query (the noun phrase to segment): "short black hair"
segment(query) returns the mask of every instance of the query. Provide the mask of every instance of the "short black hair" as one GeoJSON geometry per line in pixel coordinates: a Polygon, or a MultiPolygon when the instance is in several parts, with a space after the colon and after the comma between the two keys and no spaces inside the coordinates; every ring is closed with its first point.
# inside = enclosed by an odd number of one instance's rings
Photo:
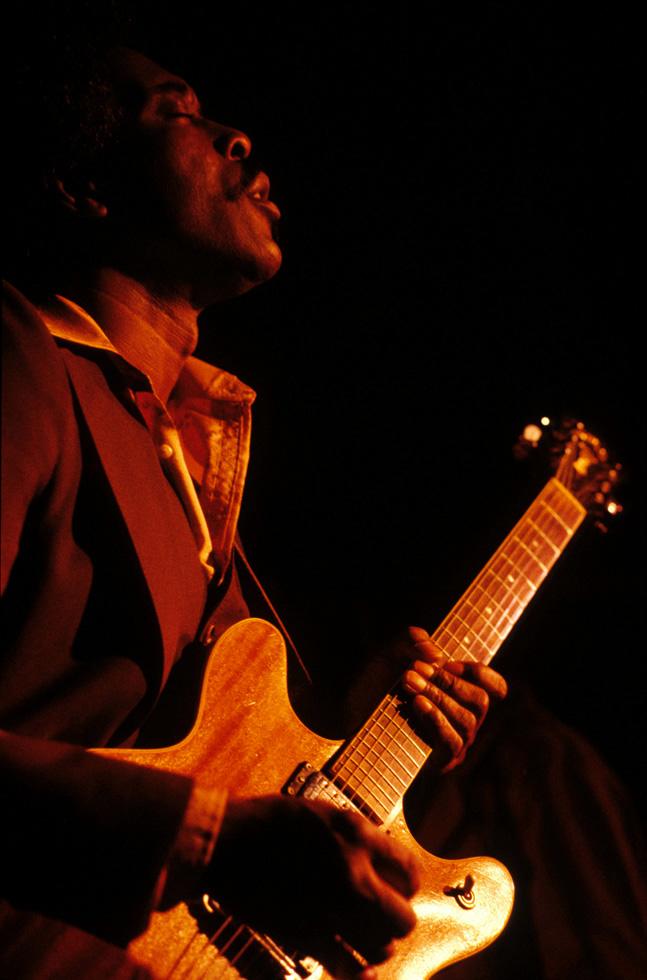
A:
{"type": "Polygon", "coordinates": [[[93,4],[86,0],[75,0],[64,4],[44,4],[40,10],[30,8],[35,22],[5,37],[6,56],[4,61],[13,93],[5,133],[12,151],[7,156],[6,179],[11,190],[6,201],[5,227],[8,233],[4,266],[6,274],[15,278],[24,269],[33,269],[52,260],[52,253],[60,249],[62,243],[53,241],[53,212],[45,189],[47,176],[72,177],[93,171],[115,139],[123,117],[123,110],[115,96],[107,62],[108,52],[119,44],[128,43],[131,20],[121,3],[111,2],[93,4]]]}

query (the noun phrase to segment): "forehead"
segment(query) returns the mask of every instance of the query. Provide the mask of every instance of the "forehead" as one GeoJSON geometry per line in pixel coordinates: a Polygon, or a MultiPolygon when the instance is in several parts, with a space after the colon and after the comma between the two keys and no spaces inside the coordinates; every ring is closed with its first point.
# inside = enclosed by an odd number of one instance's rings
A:
{"type": "Polygon", "coordinates": [[[170,72],[141,53],[127,48],[116,48],[108,55],[108,63],[118,94],[129,105],[142,106],[157,96],[166,93],[177,93],[197,103],[197,98],[193,90],[184,79],[170,72]]]}

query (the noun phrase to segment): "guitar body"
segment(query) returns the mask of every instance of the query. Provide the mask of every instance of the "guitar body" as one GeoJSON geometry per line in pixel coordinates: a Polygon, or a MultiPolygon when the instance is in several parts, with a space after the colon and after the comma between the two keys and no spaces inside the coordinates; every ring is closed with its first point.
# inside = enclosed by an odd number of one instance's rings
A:
{"type": "MultiPolygon", "coordinates": [[[[302,763],[307,761],[316,769],[322,768],[342,743],[319,737],[302,724],[295,715],[288,700],[286,653],[282,637],[270,623],[251,618],[232,626],[215,645],[206,670],[197,720],[191,733],[177,745],[155,750],[98,750],[103,754],[151,767],[167,769],[195,776],[205,783],[226,787],[232,795],[255,796],[279,792],[302,763]]],[[[379,970],[384,980],[422,980],[439,969],[487,946],[503,930],[512,908],[514,887],[508,871],[494,859],[480,858],[449,861],[438,859],[420,847],[412,837],[400,811],[386,830],[417,854],[420,863],[422,886],[414,902],[418,923],[412,935],[399,943],[397,955],[379,970]],[[444,891],[462,885],[469,875],[474,881],[472,893],[465,898],[444,891]]],[[[155,913],[148,930],[128,947],[131,962],[147,968],[155,978],[171,975],[177,979],[245,976],[245,980],[256,980],[256,973],[239,972],[209,939],[207,931],[183,903],[164,913],[155,913]]],[[[279,976],[284,974],[261,972],[258,976],[279,976]]],[[[326,976],[320,968],[315,975],[326,976]]]]}

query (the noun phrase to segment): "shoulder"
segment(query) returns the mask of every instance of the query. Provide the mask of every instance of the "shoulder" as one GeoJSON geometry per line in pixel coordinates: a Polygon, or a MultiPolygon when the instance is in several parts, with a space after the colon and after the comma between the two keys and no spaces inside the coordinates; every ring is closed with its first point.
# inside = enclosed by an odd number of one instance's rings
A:
{"type": "Polygon", "coordinates": [[[22,458],[40,459],[45,470],[51,469],[61,448],[66,442],[74,417],[69,381],[62,354],[35,306],[21,293],[10,284],[2,284],[2,388],[3,454],[8,453],[13,445],[22,458]]]}
{"type": "Polygon", "coordinates": [[[34,304],[10,283],[2,282],[2,340],[3,354],[10,359],[8,366],[13,371],[20,369],[32,377],[40,377],[46,388],[64,376],[64,365],[57,346],[46,325],[34,304]]]}
{"type": "Polygon", "coordinates": [[[69,424],[73,411],[69,379],[62,352],[35,305],[17,289],[10,284],[2,282],[2,359],[3,415],[10,413],[10,425],[22,428],[37,415],[42,435],[50,435],[69,424]]]}

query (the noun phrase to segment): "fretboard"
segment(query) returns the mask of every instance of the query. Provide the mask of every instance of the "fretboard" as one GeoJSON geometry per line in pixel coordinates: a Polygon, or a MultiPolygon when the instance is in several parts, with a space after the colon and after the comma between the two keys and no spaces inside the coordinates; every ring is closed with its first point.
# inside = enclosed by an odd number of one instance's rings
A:
{"type": "MultiPolygon", "coordinates": [[[[476,578],[432,635],[434,641],[448,659],[470,659],[476,662],[489,663],[556,562],[586,515],[586,510],[558,479],[551,479],[476,578]]],[[[407,703],[394,688],[381,702],[365,724],[332,761],[328,771],[334,783],[374,822],[383,823],[399,805],[403,796],[432,751],[407,718],[407,703]]]]}

